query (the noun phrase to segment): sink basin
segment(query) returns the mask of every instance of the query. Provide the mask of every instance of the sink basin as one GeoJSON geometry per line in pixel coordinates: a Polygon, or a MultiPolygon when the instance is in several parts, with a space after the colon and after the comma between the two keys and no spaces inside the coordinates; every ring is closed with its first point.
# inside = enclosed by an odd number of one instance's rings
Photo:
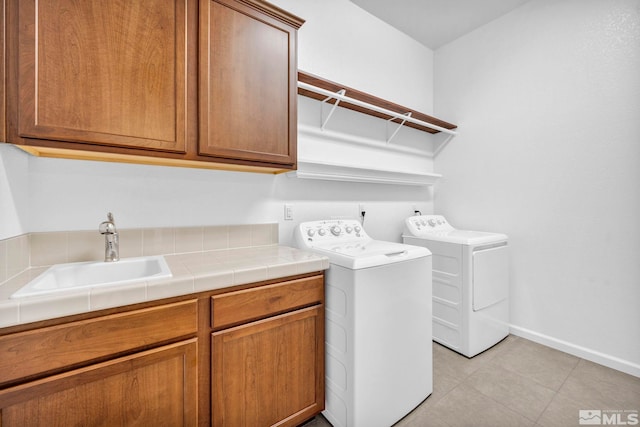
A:
{"type": "Polygon", "coordinates": [[[116,262],[104,262],[100,261],[60,264],[54,265],[10,296],[10,298],[14,298],[58,292],[68,290],[111,285],[118,285],[154,279],[171,277],[172,274],[163,256],[147,256],[149,257],[126,258],[116,262]]]}

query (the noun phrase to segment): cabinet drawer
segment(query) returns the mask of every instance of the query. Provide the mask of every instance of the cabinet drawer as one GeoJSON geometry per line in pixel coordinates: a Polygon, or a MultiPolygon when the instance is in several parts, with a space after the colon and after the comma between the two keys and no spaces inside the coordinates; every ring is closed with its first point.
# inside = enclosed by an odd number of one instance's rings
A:
{"type": "Polygon", "coordinates": [[[51,426],[197,426],[197,338],[186,340],[61,373],[5,389],[0,391],[0,424],[4,427],[51,426]]]}
{"type": "Polygon", "coordinates": [[[289,310],[322,302],[324,298],[324,280],[323,275],[295,280],[222,294],[213,296],[211,301],[212,327],[216,329],[257,319],[284,312],[289,310]]]}
{"type": "Polygon", "coordinates": [[[155,343],[166,342],[175,338],[195,335],[197,328],[197,305],[196,300],[182,302],[79,321],[8,335],[0,337],[0,385],[21,378],[80,364],[112,355],[149,346],[155,343]]]}

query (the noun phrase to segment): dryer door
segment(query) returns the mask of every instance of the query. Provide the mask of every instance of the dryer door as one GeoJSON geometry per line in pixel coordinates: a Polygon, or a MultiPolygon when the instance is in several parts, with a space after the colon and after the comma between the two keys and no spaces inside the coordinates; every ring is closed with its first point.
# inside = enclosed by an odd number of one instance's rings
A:
{"type": "Polygon", "coordinates": [[[501,301],[508,298],[508,248],[506,242],[498,246],[480,248],[476,248],[473,253],[473,311],[481,310],[501,301]]]}

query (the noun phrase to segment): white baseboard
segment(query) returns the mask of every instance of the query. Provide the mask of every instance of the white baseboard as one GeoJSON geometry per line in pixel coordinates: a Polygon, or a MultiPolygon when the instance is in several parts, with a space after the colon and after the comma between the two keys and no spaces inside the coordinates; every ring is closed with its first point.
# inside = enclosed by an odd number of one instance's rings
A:
{"type": "Polygon", "coordinates": [[[640,365],[620,358],[583,347],[527,329],[514,325],[510,325],[510,331],[512,334],[529,340],[579,357],[617,370],[640,378],[640,365]]]}

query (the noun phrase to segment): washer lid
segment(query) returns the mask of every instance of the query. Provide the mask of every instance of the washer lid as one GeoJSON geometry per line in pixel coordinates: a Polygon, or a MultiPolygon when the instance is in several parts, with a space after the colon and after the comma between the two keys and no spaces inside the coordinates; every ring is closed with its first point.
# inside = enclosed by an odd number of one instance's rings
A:
{"type": "Polygon", "coordinates": [[[331,263],[350,269],[360,269],[378,266],[430,256],[431,252],[427,248],[391,242],[373,240],[333,243],[326,243],[314,245],[308,249],[320,253],[328,257],[331,263]]]}

